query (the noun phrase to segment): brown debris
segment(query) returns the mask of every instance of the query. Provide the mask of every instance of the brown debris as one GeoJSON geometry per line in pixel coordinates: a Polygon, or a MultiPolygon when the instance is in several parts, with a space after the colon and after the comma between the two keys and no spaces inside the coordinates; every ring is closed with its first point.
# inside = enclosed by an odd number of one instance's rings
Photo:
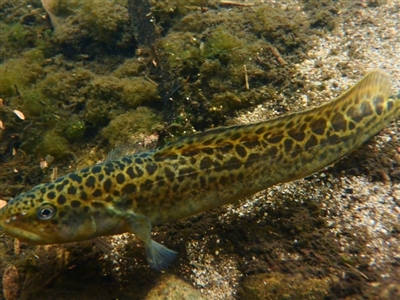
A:
{"type": "Polygon", "coordinates": [[[7,204],[7,201],[0,199],[0,208],[1,208],[7,204]]]}
{"type": "Polygon", "coordinates": [[[42,6],[48,15],[52,24],[53,28],[56,28],[58,24],[58,19],[53,12],[54,6],[54,1],[52,0],[41,0],[41,2],[42,6]]]}
{"type": "Polygon", "coordinates": [[[5,299],[8,300],[15,300],[19,299],[20,288],[19,279],[19,274],[17,269],[15,265],[11,265],[7,266],[4,272],[3,277],[2,284],[3,282],[3,294],[5,299]]]}

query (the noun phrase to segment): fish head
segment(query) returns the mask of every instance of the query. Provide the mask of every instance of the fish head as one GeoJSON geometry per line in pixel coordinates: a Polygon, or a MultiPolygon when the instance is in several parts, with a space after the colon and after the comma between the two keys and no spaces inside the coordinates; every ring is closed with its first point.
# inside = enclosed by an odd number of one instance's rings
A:
{"type": "Polygon", "coordinates": [[[51,244],[72,242],[86,240],[92,238],[96,231],[96,226],[89,214],[85,214],[84,207],[71,207],[71,205],[60,205],[57,200],[60,196],[54,197],[46,191],[49,184],[43,184],[36,187],[27,193],[23,193],[12,199],[5,206],[0,209],[0,225],[6,233],[28,243],[35,244],[51,244]]]}

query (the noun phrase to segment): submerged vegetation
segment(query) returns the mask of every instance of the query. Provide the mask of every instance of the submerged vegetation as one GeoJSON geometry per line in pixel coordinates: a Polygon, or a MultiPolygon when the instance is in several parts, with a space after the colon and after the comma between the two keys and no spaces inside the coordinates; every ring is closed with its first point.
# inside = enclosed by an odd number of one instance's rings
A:
{"type": "MultiPolygon", "coordinates": [[[[151,114],[163,114],[165,99],[160,97],[159,83],[173,106],[168,106],[170,118],[164,125],[155,127],[164,132],[163,137],[169,139],[169,135],[179,136],[183,133],[223,125],[227,119],[241,109],[249,108],[268,99],[273,107],[279,99],[278,95],[295,71],[293,65],[301,60],[308,47],[312,46],[311,33],[324,33],[324,27],[312,29],[309,17],[289,8],[284,10],[266,5],[256,6],[244,13],[240,10],[220,10],[217,3],[198,1],[150,1],[156,37],[157,47],[164,51],[153,52],[135,40],[136,30],[130,22],[126,1],[103,1],[99,6],[97,0],[85,1],[67,0],[51,1],[51,11],[57,21],[53,26],[38,0],[9,13],[15,7],[12,1],[4,1],[0,10],[0,39],[4,49],[1,57],[0,74],[1,80],[0,95],[8,106],[22,109],[33,123],[26,131],[27,136],[34,136],[40,131],[42,142],[24,144],[23,151],[46,155],[46,136],[56,136],[68,140],[51,153],[56,157],[62,157],[67,152],[73,152],[80,143],[93,142],[104,137],[100,132],[109,132],[105,138],[111,142],[111,148],[118,142],[118,137],[113,137],[107,128],[112,120],[123,112],[145,106],[151,114]],[[156,71],[158,67],[169,73],[172,80],[165,82],[156,71]],[[165,56],[154,58],[154,53],[165,56]],[[160,61],[162,66],[155,65],[160,61]]],[[[129,127],[128,132],[120,134],[134,136],[140,132],[131,132],[129,127]]],[[[300,82],[290,82],[295,90],[300,82]]],[[[19,130],[10,125],[7,130],[19,130]]]]}

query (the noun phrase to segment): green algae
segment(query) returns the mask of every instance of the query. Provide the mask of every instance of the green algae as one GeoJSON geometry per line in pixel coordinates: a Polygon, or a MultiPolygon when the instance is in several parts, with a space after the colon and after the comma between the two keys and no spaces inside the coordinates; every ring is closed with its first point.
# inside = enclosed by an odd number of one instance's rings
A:
{"type": "Polygon", "coordinates": [[[197,66],[197,62],[200,58],[201,60],[200,42],[196,39],[194,34],[187,32],[180,32],[176,33],[172,33],[167,36],[163,39],[163,46],[168,57],[168,63],[170,68],[174,69],[179,72],[184,69],[186,70],[190,70],[194,69],[190,66],[197,66]]]}
{"type": "Polygon", "coordinates": [[[43,116],[46,112],[46,107],[49,103],[48,99],[45,98],[39,90],[33,89],[29,89],[24,92],[23,91],[22,103],[22,107],[21,109],[29,120],[31,118],[43,116]]]}
{"type": "Polygon", "coordinates": [[[92,80],[87,82],[87,90],[85,94],[92,99],[103,100],[111,103],[121,101],[124,88],[123,84],[119,78],[112,76],[93,76],[93,78],[88,78],[92,80]]]}
{"type": "MultiPolygon", "coordinates": [[[[127,110],[143,106],[160,108],[166,105],[160,102],[160,93],[168,94],[172,110],[168,112],[175,124],[167,124],[168,133],[175,136],[223,124],[240,109],[246,109],[265,101],[267,96],[272,103],[276,100],[281,85],[285,85],[294,71],[293,67],[281,65],[274,54],[275,48],[289,65],[296,62],[296,57],[312,45],[308,36],[312,29],[304,16],[297,14],[295,8],[285,10],[267,5],[256,6],[251,9],[217,10],[214,2],[186,1],[151,2],[155,19],[166,28],[158,45],[165,51],[155,52],[165,56],[154,60],[149,49],[143,48],[136,49],[132,41],[134,33],[128,24],[127,1],[104,1],[101,6],[94,0],[87,1],[67,0],[54,2],[53,12],[60,20],[52,33],[42,17],[44,12],[38,2],[37,8],[21,12],[21,23],[16,19],[8,19],[7,23],[0,22],[0,39],[10,47],[24,49],[22,58],[0,65],[1,86],[0,94],[3,98],[17,96],[16,86],[25,99],[17,104],[29,117],[42,118],[37,132],[45,130],[57,124],[57,130],[63,131],[67,140],[78,142],[88,124],[91,132],[98,133],[116,116],[127,110]],[[159,67],[163,68],[174,79],[160,90],[158,84],[160,80],[154,70],[159,67]],[[63,122],[57,122],[57,118],[68,119],[85,124],[85,128],[78,126],[66,131],[70,127],[63,122]],[[136,57],[124,57],[122,52],[130,47],[130,53],[138,49],[136,57]],[[101,57],[107,56],[109,49],[113,49],[114,58],[103,61],[101,57]],[[155,67],[155,61],[166,64],[155,67]],[[32,41],[34,34],[39,38],[32,41]],[[60,50],[64,55],[56,55],[60,50]]],[[[334,16],[332,7],[323,7],[334,16]]],[[[163,29],[158,27],[156,33],[163,29]]]]}
{"type": "Polygon", "coordinates": [[[119,31],[123,30],[128,21],[128,13],[126,7],[126,1],[123,1],[125,6],[118,4],[119,1],[104,0],[100,4],[98,0],[87,0],[82,2],[82,7],[78,14],[82,22],[82,27],[90,31],[92,36],[95,36],[98,40],[106,42],[113,40],[119,31]]]}
{"type": "Polygon", "coordinates": [[[309,12],[310,19],[310,23],[311,27],[316,29],[332,31],[336,26],[336,17],[339,10],[336,4],[331,1],[327,0],[321,0],[323,1],[315,0],[304,1],[304,7],[307,12],[309,12]]]}
{"type": "Polygon", "coordinates": [[[193,125],[197,130],[220,125],[239,109],[245,109],[265,101],[267,96],[274,96],[268,100],[274,102],[281,86],[289,85],[288,79],[295,71],[294,65],[313,43],[310,25],[304,15],[298,14],[293,7],[284,11],[278,7],[271,7],[267,5],[260,5],[242,13],[238,10],[222,10],[217,13],[212,10],[201,13],[194,12],[185,16],[173,25],[174,30],[167,34],[162,40],[168,59],[168,65],[182,82],[182,91],[178,91],[179,95],[174,95],[173,100],[176,111],[185,116],[188,120],[180,132],[188,131],[193,125]]]}
{"type": "MultiPolygon", "coordinates": [[[[60,1],[52,1],[52,10],[55,15],[61,18],[66,17],[67,17],[74,14],[77,9],[81,6],[82,1],[78,0],[64,0],[60,1]]],[[[93,1],[85,1],[88,5],[93,4],[93,1]]]]}
{"type": "Polygon", "coordinates": [[[44,62],[45,56],[43,52],[40,48],[41,47],[35,47],[37,48],[33,48],[23,53],[23,56],[28,63],[34,63],[41,64],[44,62]]]}
{"type": "Polygon", "coordinates": [[[86,100],[85,106],[83,114],[85,120],[90,123],[96,128],[100,128],[107,124],[111,118],[110,114],[112,107],[113,109],[113,104],[108,102],[109,101],[103,101],[96,99],[90,99],[86,100]]]}
{"type": "Polygon", "coordinates": [[[84,101],[84,95],[82,89],[86,88],[90,81],[93,79],[94,75],[91,71],[83,68],[78,67],[68,71],[62,70],[49,73],[46,76],[38,85],[38,86],[47,97],[55,100],[59,100],[68,103],[73,100],[78,101],[84,101]]]}
{"type": "Polygon", "coordinates": [[[42,157],[48,154],[52,155],[56,158],[61,158],[68,154],[69,154],[70,149],[68,141],[58,132],[54,130],[49,130],[48,132],[44,133],[41,137],[39,142],[35,149],[36,154],[42,157]]]}
{"type": "Polygon", "coordinates": [[[266,274],[251,275],[244,279],[243,286],[243,291],[241,295],[243,299],[275,299],[279,300],[290,299],[323,299],[329,292],[332,282],[337,282],[340,280],[334,277],[310,278],[304,278],[301,274],[289,276],[285,274],[274,272],[266,274]]]}
{"type": "MultiPolygon", "coordinates": [[[[18,1],[18,10],[14,10],[13,13],[10,13],[11,8],[16,4],[15,1],[4,0],[0,4],[0,62],[5,61],[11,58],[20,58],[21,54],[28,50],[39,46],[39,44],[49,46],[49,36],[46,32],[46,22],[38,9],[30,1],[24,0],[18,1]]],[[[46,52],[50,55],[53,53],[46,52]]]]}
{"type": "Polygon", "coordinates": [[[126,60],[113,71],[112,75],[116,77],[121,78],[140,76],[146,69],[145,64],[146,63],[142,60],[127,58],[126,60]]]}
{"type": "Polygon", "coordinates": [[[99,1],[95,0],[83,1],[68,0],[56,2],[54,10],[55,15],[60,18],[54,30],[54,42],[62,53],[69,57],[78,57],[83,54],[88,57],[102,56],[106,52],[126,51],[131,52],[130,48],[133,40],[133,33],[130,27],[126,1],[110,0],[102,1],[100,6],[99,1]]]}
{"type": "Polygon", "coordinates": [[[196,12],[203,7],[206,8],[207,4],[213,1],[195,0],[174,0],[164,1],[150,0],[149,2],[152,8],[152,12],[162,25],[169,26],[176,21],[180,17],[192,12],[196,12]]]}
{"type": "Polygon", "coordinates": [[[153,83],[143,78],[133,78],[131,79],[126,79],[122,81],[123,89],[122,101],[130,108],[135,108],[142,105],[149,105],[159,100],[160,98],[157,91],[157,86],[153,83]]]}
{"type": "Polygon", "coordinates": [[[85,122],[76,117],[74,118],[69,119],[65,125],[64,135],[66,139],[70,142],[74,142],[75,141],[80,140],[84,137],[86,130],[86,126],[85,122]]]}
{"type": "Polygon", "coordinates": [[[8,32],[8,42],[12,45],[17,48],[24,48],[26,45],[26,39],[28,35],[29,31],[25,29],[23,25],[19,23],[17,23],[10,26],[9,25],[8,32]]]}
{"type": "Polygon", "coordinates": [[[231,61],[231,57],[234,52],[234,50],[243,47],[243,43],[238,37],[231,33],[226,29],[222,27],[217,27],[206,41],[205,46],[204,54],[206,58],[211,59],[216,59],[223,64],[226,65],[231,61]]]}
{"type": "Polygon", "coordinates": [[[150,109],[146,107],[140,107],[136,109],[119,115],[112,119],[110,123],[101,131],[102,136],[106,138],[109,142],[112,147],[121,144],[131,144],[138,141],[142,141],[142,137],[138,139],[138,135],[148,133],[154,131],[161,123],[161,116],[150,109]]]}
{"type": "Polygon", "coordinates": [[[0,96],[4,97],[8,97],[16,95],[16,88],[19,89],[29,86],[35,83],[39,78],[43,76],[43,70],[41,66],[36,63],[32,63],[28,60],[23,58],[17,59],[11,59],[7,61],[0,65],[0,76],[1,80],[0,85],[0,96]]]}

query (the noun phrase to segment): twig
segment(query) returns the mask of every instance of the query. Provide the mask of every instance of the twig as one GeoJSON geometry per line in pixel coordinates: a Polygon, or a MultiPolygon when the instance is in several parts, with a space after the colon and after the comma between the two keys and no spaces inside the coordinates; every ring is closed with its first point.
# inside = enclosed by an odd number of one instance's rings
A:
{"type": "Polygon", "coordinates": [[[150,79],[146,73],[143,73],[146,79],[150,82],[156,86],[158,86],[158,83],[157,83],[151,79],[150,79]]]}
{"type": "Polygon", "coordinates": [[[367,275],[363,273],[359,270],[353,266],[348,263],[344,263],[344,265],[350,268],[363,277],[364,279],[369,280],[369,279],[367,275]]]}
{"type": "Polygon", "coordinates": [[[285,65],[287,64],[285,60],[282,57],[279,52],[277,48],[271,45],[270,46],[272,53],[281,65],[285,65]]]}
{"type": "Polygon", "coordinates": [[[247,90],[249,90],[249,86],[248,77],[247,69],[246,65],[243,65],[244,70],[245,86],[247,90]]]}
{"type": "Polygon", "coordinates": [[[247,7],[251,7],[255,5],[254,3],[243,3],[232,1],[227,1],[221,0],[220,3],[220,5],[225,5],[229,6],[227,5],[236,6],[247,7]]]}

